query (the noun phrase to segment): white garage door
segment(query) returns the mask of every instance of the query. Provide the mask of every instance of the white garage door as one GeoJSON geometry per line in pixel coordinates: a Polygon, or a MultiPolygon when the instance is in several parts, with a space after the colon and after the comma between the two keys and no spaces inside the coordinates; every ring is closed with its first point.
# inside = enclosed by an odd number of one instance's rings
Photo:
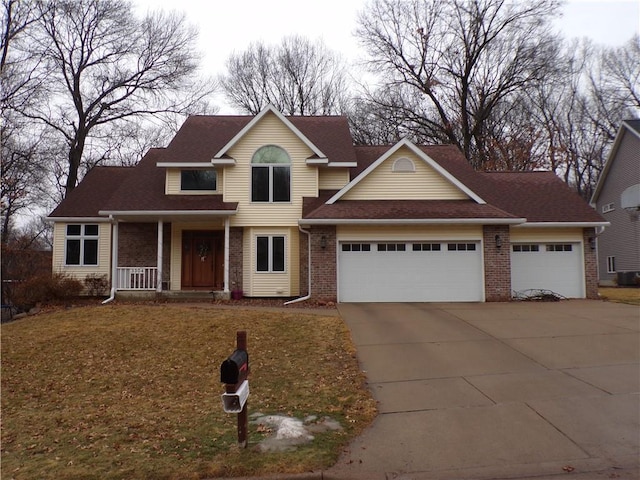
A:
{"type": "Polygon", "coordinates": [[[511,272],[512,291],[519,292],[531,289],[548,290],[569,298],[585,298],[581,250],[579,243],[518,243],[511,246],[511,272]]]}
{"type": "Polygon", "coordinates": [[[391,241],[387,242],[343,242],[339,243],[338,268],[338,297],[340,302],[448,302],[483,301],[483,274],[480,242],[444,242],[440,241],[408,242],[391,241]]]}

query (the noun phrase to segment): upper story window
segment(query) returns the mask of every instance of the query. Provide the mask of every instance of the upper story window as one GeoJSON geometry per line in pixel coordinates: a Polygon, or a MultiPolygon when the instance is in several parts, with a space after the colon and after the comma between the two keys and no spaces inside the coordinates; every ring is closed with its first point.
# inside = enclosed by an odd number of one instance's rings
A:
{"type": "Polygon", "coordinates": [[[190,170],[181,170],[181,191],[215,191],[217,188],[217,174],[215,170],[209,169],[194,169],[190,170]]]}
{"type": "Polygon", "coordinates": [[[613,203],[609,203],[602,206],[602,213],[607,213],[615,210],[615,204],[613,203]]]}
{"type": "Polygon", "coordinates": [[[396,160],[393,164],[392,169],[393,172],[415,172],[415,166],[414,162],[410,159],[405,157],[401,157],[396,160]]]}
{"type": "Polygon", "coordinates": [[[254,154],[251,161],[252,181],[251,200],[254,202],[290,202],[290,179],[291,161],[286,151],[279,147],[274,145],[267,145],[257,150],[254,154]]]}
{"type": "Polygon", "coordinates": [[[65,253],[65,264],[71,266],[77,266],[98,265],[98,233],[99,229],[97,224],[71,224],[66,226],[65,253]]]}

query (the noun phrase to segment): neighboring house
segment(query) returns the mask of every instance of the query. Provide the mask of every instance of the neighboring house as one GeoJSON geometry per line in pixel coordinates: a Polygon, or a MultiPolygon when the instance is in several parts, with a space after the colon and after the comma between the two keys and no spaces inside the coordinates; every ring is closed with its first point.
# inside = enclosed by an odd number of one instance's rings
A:
{"type": "Polygon", "coordinates": [[[354,146],[346,118],[337,116],[313,117],[286,117],[270,106],[255,116],[190,116],[166,149],[151,149],[136,167],[95,167],[48,217],[55,223],[53,270],[80,276],[97,273],[108,275],[115,291],[146,290],[167,293],[198,290],[221,292],[225,296],[238,289],[250,297],[307,297],[348,302],[420,301],[509,301],[513,291],[548,289],[571,298],[597,297],[595,229],[607,225],[603,218],[551,172],[505,173],[480,173],[473,170],[456,146],[418,146],[405,139],[391,146],[354,146]]]}
{"type": "Polygon", "coordinates": [[[596,208],[611,225],[598,235],[598,266],[600,283],[604,285],[620,284],[629,285],[640,284],[640,223],[638,219],[640,212],[640,119],[624,121],[619,130],[591,200],[591,204],[596,208]]]}

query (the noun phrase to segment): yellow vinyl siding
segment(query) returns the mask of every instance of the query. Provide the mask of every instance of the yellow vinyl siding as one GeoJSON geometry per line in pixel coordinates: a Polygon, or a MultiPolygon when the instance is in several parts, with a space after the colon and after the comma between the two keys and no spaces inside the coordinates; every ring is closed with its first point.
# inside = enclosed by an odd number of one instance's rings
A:
{"type": "Polygon", "coordinates": [[[297,225],[297,221],[301,217],[303,197],[316,197],[318,193],[318,167],[306,165],[305,160],[312,155],[312,151],[273,114],[266,115],[229,150],[228,154],[237,161],[235,166],[226,168],[223,191],[224,202],[238,202],[238,213],[231,218],[231,226],[288,226],[297,225]],[[291,202],[259,203],[251,203],[251,159],[256,150],[265,145],[276,145],[284,149],[291,159],[291,202]]]}
{"type": "Polygon", "coordinates": [[[216,219],[208,222],[173,222],[171,232],[170,276],[170,290],[181,290],[182,264],[182,232],[186,230],[217,231],[224,230],[224,221],[216,219]]]}
{"type": "Polygon", "coordinates": [[[62,223],[58,222],[54,223],[54,241],[52,255],[52,271],[56,273],[64,273],[80,280],[90,275],[106,275],[109,280],[111,277],[111,265],[110,261],[111,245],[111,224],[107,222],[87,222],[80,221],[76,222],[62,223]],[[98,224],[98,265],[94,266],[65,266],[66,228],[68,224],[98,224]]]}
{"type": "Polygon", "coordinates": [[[243,269],[243,287],[245,295],[257,297],[287,297],[299,295],[299,240],[297,228],[248,228],[244,230],[243,243],[244,260],[243,269]],[[265,235],[274,236],[285,236],[285,272],[256,272],[256,237],[265,235]]]}
{"type": "Polygon", "coordinates": [[[458,200],[468,199],[467,195],[407,148],[403,147],[392,155],[371,172],[343,196],[343,200],[373,200],[377,199],[390,200],[458,200]],[[411,158],[415,166],[415,172],[392,172],[394,161],[401,157],[411,158]]]}
{"type": "Polygon", "coordinates": [[[338,190],[344,187],[349,181],[349,170],[345,168],[321,168],[319,171],[319,189],[324,190],[338,190]]]}
{"type": "Polygon", "coordinates": [[[433,240],[478,240],[482,239],[483,231],[481,225],[457,226],[359,226],[339,225],[337,228],[337,236],[338,240],[347,241],[378,241],[395,240],[410,241],[433,240]]]}
{"type": "Polygon", "coordinates": [[[177,168],[167,168],[166,173],[166,179],[165,190],[167,195],[211,195],[220,193],[223,180],[223,169],[216,169],[216,173],[217,177],[216,182],[217,191],[199,191],[195,190],[183,191],[181,189],[181,169],[177,168]]]}
{"type": "Polygon", "coordinates": [[[556,242],[582,242],[582,228],[532,228],[512,227],[510,231],[510,239],[512,243],[521,243],[528,242],[533,243],[556,242]]]}

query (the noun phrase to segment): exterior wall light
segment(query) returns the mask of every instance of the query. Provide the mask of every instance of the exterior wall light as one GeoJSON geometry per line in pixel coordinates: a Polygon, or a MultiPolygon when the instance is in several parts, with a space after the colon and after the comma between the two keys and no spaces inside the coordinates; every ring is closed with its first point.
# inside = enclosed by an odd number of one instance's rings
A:
{"type": "Polygon", "coordinates": [[[596,238],[594,237],[589,237],[589,239],[588,239],[591,250],[595,250],[596,248],[596,238]]]}
{"type": "Polygon", "coordinates": [[[320,247],[323,249],[325,249],[327,245],[327,237],[324,235],[322,235],[320,239],[320,247]]]}
{"type": "Polygon", "coordinates": [[[495,242],[496,248],[501,248],[502,244],[502,240],[500,236],[501,235],[495,235],[495,242]]]}

